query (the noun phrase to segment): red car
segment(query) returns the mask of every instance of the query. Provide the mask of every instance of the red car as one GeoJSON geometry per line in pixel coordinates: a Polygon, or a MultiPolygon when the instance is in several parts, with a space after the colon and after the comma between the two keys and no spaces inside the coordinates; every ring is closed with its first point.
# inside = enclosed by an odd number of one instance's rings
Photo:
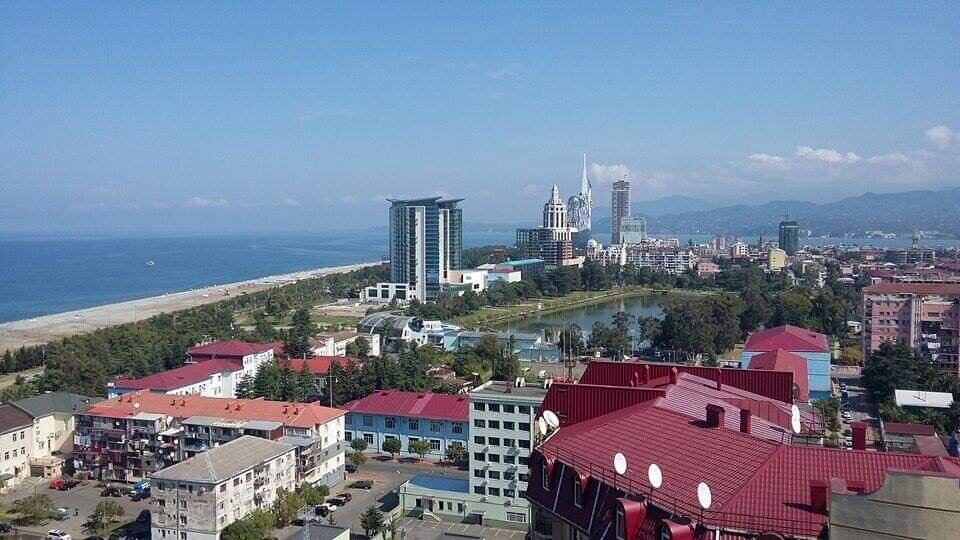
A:
{"type": "Polygon", "coordinates": [[[55,479],[49,484],[49,488],[58,490],[65,485],[65,481],[61,479],[55,479]]]}
{"type": "Polygon", "coordinates": [[[337,495],[337,497],[342,499],[347,502],[351,501],[353,496],[349,493],[344,492],[337,495]]]}

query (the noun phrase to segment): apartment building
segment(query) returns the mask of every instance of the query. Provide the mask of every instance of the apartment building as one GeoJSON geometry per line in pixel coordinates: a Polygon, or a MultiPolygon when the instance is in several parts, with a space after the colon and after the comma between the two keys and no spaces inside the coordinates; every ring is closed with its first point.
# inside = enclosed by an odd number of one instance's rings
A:
{"type": "Polygon", "coordinates": [[[957,328],[960,323],[960,283],[926,282],[882,282],[863,288],[863,311],[864,315],[863,346],[866,355],[875,350],[884,342],[894,342],[901,340],[928,358],[939,363],[941,368],[956,375],[960,372],[960,333],[957,328]]]}
{"type": "Polygon", "coordinates": [[[630,264],[640,268],[650,268],[673,274],[681,274],[695,267],[698,260],[692,249],[675,247],[671,248],[658,247],[640,244],[614,244],[606,247],[594,241],[589,241],[587,248],[587,258],[598,262],[604,265],[613,264],[630,264]]]}
{"type": "Polygon", "coordinates": [[[33,418],[22,410],[9,404],[0,405],[0,490],[12,487],[18,484],[25,478],[30,476],[30,455],[35,444],[34,440],[33,418]]]}
{"type": "Polygon", "coordinates": [[[297,452],[297,482],[332,485],[344,479],[344,411],[325,407],[316,403],[303,404],[257,399],[235,399],[208,397],[196,395],[174,396],[141,391],[128,394],[96,404],[77,416],[74,440],[74,456],[78,471],[92,478],[133,482],[148,477],[165,468],[246,435],[250,435],[293,445],[297,452]]]}
{"type": "Polygon", "coordinates": [[[153,475],[151,483],[152,494],[155,499],[151,517],[151,537],[155,540],[216,540],[224,528],[258,508],[268,509],[273,505],[279,489],[293,490],[297,484],[297,458],[294,446],[251,436],[244,436],[160,471],[153,475]]]}
{"type": "Polygon", "coordinates": [[[315,356],[347,356],[346,350],[348,345],[354,342],[361,337],[365,339],[369,346],[368,356],[379,356],[381,351],[380,348],[380,336],[377,334],[365,334],[350,330],[336,332],[320,333],[310,340],[310,344],[315,356]]]}

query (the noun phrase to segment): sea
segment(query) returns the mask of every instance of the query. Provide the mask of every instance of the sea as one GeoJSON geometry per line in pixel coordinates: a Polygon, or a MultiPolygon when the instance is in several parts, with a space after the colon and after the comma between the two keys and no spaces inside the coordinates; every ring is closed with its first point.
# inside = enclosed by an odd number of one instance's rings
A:
{"type": "MultiPolygon", "coordinates": [[[[304,233],[260,233],[163,236],[125,235],[49,235],[0,233],[0,323],[107,304],[309,269],[381,260],[387,257],[387,231],[379,229],[304,233]]],[[[464,230],[464,246],[511,245],[515,239],[513,230],[464,230]]],[[[803,239],[806,244],[872,245],[886,247],[909,245],[910,239],[818,239],[803,239]]],[[[711,237],[679,235],[680,242],[706,243],[711,237]]],[[[960,242],[948,240],[936,242],[954,246],[960,242]]]]}

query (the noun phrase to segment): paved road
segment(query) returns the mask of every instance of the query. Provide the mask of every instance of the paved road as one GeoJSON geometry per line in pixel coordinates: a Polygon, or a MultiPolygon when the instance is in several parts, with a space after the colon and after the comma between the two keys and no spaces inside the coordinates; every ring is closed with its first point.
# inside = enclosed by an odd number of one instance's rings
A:
{"type": "Polygon", "coordinates": [[[868,423],[867,443],[868,447],[875,441],[879,439],[879,424],[875,407],[866,401],[866,394],[861,382],[861,371],[859,367],[841,366],[832,366],[831,375],[837,383],[843,382],[846,386],[847,397],[843,397],[842,392],[839,396],[841,404],[840,411],[841,417],[842,433],[845,438],[850,439],[850,423],[857,421],[868,423]],[[851,415],[851,421],[843,421],[842,416],[842,411],[849,411],[851,415]]]}

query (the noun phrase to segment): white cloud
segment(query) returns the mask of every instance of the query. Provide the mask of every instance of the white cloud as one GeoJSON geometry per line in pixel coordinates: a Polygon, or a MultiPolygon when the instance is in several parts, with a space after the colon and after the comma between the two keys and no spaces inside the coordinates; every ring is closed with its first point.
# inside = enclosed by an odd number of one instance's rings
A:
{"type": "Polygon", "coordinates": [[[300,207],[300,202],[296,199],[291,197],[287,197],[282,199],[278,204],[281,206],[290,207],[300,207]]]}
{"type": "Polygon", "coordinates": [[[747,160],[751,162],[763,164],[779,164],[788,161],[788,158],[781,156],[763,153],[755,153],[747,156],[747,160]]]}
{"type": "Polygon", "coordinates": [[[902,152],[892,152],[890,153],[869,157],[866,161],[871,164],[904,164],[904,165],[913,163],[913,160],[902,152]]]}
{"type": "Polygon", "coordinates": [[[208,207],[230,207],[230,202],[223,198],[207,198],[196,196],[188,199],[184,204],[184,206],[201,208],[208,207]]]}
{"type": "Polygon", "coordinates": [[[518,62],[513,62],[495,70],[486,73],[486,77],[490,79],[498,80],[511,79],[517,77],[523,69],[523,65],[518,62]]]}
{"type": "Polygon", "coordinates": [[[610,183],[614,181],[622,179],[633,180],[634,176],[632,171],[624,164],[607,165],[594,162],[590,167],[590,177],[594,182],[601,183],[610,183]]]}
{"type": "Polygon", "coordinates": [[[797,146],[795,154],[798,158],[837,164],[842,163],[848,164],[855,163],[861,160],[861,157],[852,152],[843,153],[834,149],[815,149],[809,146],[797,146]]]}
{"type": "Polygon", "coordinates": [[[954,133],[954,132],[950,127],[943,125],[938,125],[928,129],[925,134],[928,141],[932,143],[942,150],[946,150],[957,141],[960,141],[960,135],[954,133]]]}

